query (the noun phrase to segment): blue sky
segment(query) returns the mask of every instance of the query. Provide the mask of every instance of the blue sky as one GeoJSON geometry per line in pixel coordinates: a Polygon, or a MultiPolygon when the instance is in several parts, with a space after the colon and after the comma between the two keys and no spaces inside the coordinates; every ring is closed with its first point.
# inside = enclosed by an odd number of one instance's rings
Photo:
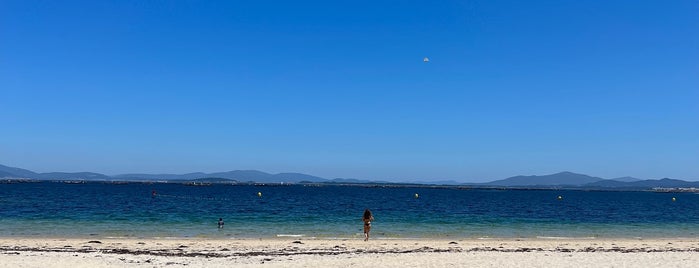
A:
{"type": "Polygon", "coordinates": [[[301,172],[329,178],[484,181],[513,176],[571,171],[604,177],[677,178],[699,181],[699,1],[498,1],[480,1],[210,1],[0,1],[0,163],[40,171],[91,171],[104,173],[221,171],[252,168],[268,172],[301,172]]]}

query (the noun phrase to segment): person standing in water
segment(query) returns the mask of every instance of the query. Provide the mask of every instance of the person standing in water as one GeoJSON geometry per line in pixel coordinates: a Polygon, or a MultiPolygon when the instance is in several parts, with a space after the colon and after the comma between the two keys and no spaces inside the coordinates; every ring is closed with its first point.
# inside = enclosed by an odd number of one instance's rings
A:
{"type": "Polygon", "coordinates": [[[222,218],[219,218],[218,224],[218,228],[223,228],[224,224],[224,220],[223,222],[222,218]]]}
{"type": "Polygon", "coordinates": [[[365,237],[364,241],[368,241],[369,237],[369,233],[371,229],[371,221],[375,220],[370,210],[369,209],[365,209],[364,213],[362,218],[364,223],[364,233],[365,237]]]}

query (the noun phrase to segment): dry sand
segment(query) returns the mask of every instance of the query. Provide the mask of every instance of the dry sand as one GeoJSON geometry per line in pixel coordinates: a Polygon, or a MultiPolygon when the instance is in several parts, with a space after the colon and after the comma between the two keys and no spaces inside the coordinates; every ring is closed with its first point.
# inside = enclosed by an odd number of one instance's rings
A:
{"type": "Polygon", "coordinates": [[[650,240],[632,239],[607,240],[597,239],[550,239],[438,240],[423,239],[417,240],[400,240],[378,239],[367,242],[351,239],[326,240],[306,239],[247,239],[225,240],[195,239],[75,239],[0,238],[0,267],[250,267],[577,267],[697,267],[699,263],[699,239],[654,239],[650,240]]]}

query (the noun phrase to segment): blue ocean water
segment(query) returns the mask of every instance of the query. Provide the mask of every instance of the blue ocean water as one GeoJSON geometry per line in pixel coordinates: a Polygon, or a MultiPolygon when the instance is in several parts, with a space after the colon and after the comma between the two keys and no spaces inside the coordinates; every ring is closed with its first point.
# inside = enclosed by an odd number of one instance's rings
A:
{"type": "Polygon", "coordinates": [[[269,238],[281,236],[331,238],[347,238],[360,237],[362,232],[361,216],[365,208],[371,209],[375,217],[372,227],[372,236],[378,238],[459,238],[612,237],[694,237],[699,237],[699,194],[679,193],[527,190],[481,190],[445,188],[399,187],[316,186],[291,185],[281,186],[226,185],[190,186],[179,184],[109,184],[97,183],[71,184],[43,182],[37,183],[0,184],[0,236],[111,237],[195,237],[218,238],[269,238]],[[224,218],[225,228],[217,229],[218,218],[224,218]]]}

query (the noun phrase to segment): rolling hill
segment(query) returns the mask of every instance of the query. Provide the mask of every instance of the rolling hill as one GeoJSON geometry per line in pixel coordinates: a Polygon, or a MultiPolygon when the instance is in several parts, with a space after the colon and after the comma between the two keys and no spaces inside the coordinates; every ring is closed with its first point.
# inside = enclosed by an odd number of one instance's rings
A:
{"type": "MultiPolygon", "coordinates": [[[[370,183],[374,184],[387,182],[356,179],[336,179],[330,180],[311,175],[299,173],[284,173],[272,174],[256,170],[236,170],[223,172],[207,173],[199,172],[180,174],[124,174],[111,176],[92,172],[58,172],[38,173],[24,169],[0,165],[0,179],[66,180],[107,181],[119,180],[128,181],[216,181],[224,182],[285,183],[329,183],[333,184],[342,183],[359,184],[370,183]]],[[[693,182],[666,178],[658,180],[642,180],[630,177],[624,177],[612,179],[606,179],[570,172],[561,172],[549,175],[517,176],[485,183],[469,183],[459,184],[475,187],[519,187],[536,188],[565,187],[575,189],[592,189],[643,190],[657,187],[668,188],[699,188],[699,182],[693,182]]],[[[409,184],[449,185],[460,185],[453,181],[446,180],[444,181],[434,181],[404,182],[409,184]]]]}
{"type": "Polygon", "coordinates": [[[570,172],[562,172],[554,174],[539,176],[516,176],[501,180],[497,180],[492,182],[486,183],[483,185],[502,186],[574,186],[578,186],[596,182],[604,180],[602,178],[594,177],[582,174],[578,174],[570,172]]]}

